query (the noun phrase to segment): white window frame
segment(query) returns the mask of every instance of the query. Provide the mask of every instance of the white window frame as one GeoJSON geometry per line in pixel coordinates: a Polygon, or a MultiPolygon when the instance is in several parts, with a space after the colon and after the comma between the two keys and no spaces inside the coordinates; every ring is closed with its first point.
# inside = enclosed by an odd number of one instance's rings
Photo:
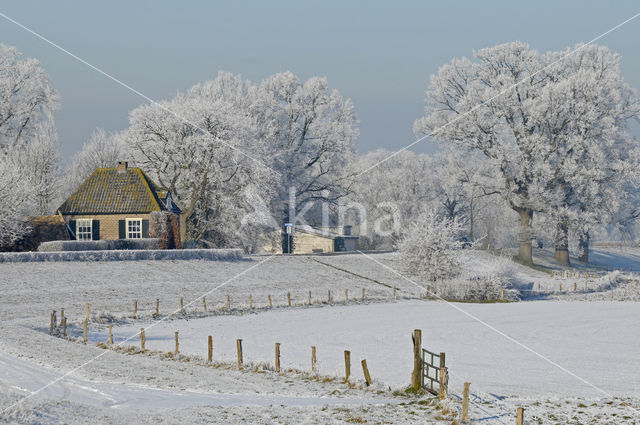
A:
{"type": "Polygon", "coordinates": [[[126,239],[142,239],[142,218],[126,218],[126,226],[125,231],[126,239]],[[135,225],[137,221],[137,230],[135,230],[135,225]]]}
{"type": "Polygon", "coordinates": [[[92,240],[93,232],[92,219],[76,219],[76,240],[92,240]]]}

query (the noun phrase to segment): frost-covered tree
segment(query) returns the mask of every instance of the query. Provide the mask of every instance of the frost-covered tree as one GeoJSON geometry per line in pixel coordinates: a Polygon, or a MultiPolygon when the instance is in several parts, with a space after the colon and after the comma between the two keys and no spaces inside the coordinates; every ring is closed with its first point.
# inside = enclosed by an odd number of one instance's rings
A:
{"type": "Polygon", "coordinates": [[[549,53],[545,58],[546,63],[556,63],[548,69],[551,82],[545,86],[543,97],[546,109],[541,112],[538,119],[546,125],[549,141],[545,147],[545,172],[551,176],[547,188],[550,210],[546,212],[557,219],[556,244],[556,260],[568,265],[569,227],[575,228],[581,239],[582,261],[588,260],[588,227],[609,222],[621,200],[628,197],[626,182],[637,173],[639,143],[628,134],[628,122],[639,115],[640,104],[634,90],[625,83],[619,68],[620,57],[605,47],[577,45],[575,54],[569,55],[569,50],[549,53]]]}
{"type": "Polygon", "coordinates": [[[385,150],[378,150],[361,156],[352,164],[351,173],[357,175],[366,170],[366,173],[355,178],[351,193],[345,200],[342,209],[345,213],[345,221],[356,225],[354,230],[363,239],[359,242],[369,249],[394,248],[405,225],[414,221],[419,214],[433,207],[436,197],[434,161],[427,154],[417,154],[411,151],[404,151],[385,161],[392,153],[385,150]]]}
{"type": "MultiPolygon", "coordinates": [[[[427,94],[426,116],[416,122],[414,128],[417,133],[428,134],[442,143],[454,145],[463,152],[477,152],[485,156],[497,178],[487,184],[486,190],[498,192],[520,217],[519,246],[519,259],[531,263],[531,223],[534,212],[562,205],[563,189],[561,174],[566,180],[572,172],[574,180],[580,179],[586,192],[591,172],[580,165],[580,160],[574,160],[575,167],[570,166],[571,160],[561,163],[563,155],[598,148],[598,143],[605,144],[620,140],[619,123],[631,116],[628,106],[634,103],[615,69],[607,77],[602,91],[597,87],[604,82],[595,78],[596,70],[589,76],[587,61],[578,56],[561,59],[565,52],[541,55],[524,43],[513,42],[474,52],[475,61],[463,58],[441,67],[437,76],[433,76],[427,94]],[[612,114],[604,114],[604,107],[619,112],[620,120],[612,119],[612,114]],[[593,94],[605,96],[601,104],[593,94]],[[598,136],[591,137],[592,127],[598,136]]],[[[593,51],[592,47],[583,50],[586,57],[593,51]]],[[[607,154],[600,158],[607,162],[607,154]]]]}
{"type": "Polygon", "coordinates": [[[21,59],[21,54],[17,49],[0,44],[0,200],[0,243],[5,244],[13,242],[27,230],[28,216],[50,212],[52,199],[55,195],[59,156],[54,126],[53,114],[57,107],[56,95],[49,83],[48,78],[36,59],[21,59]]]}
{"type": "Polygon", "coordinates": [[[435,210],[428,210],[421,214],[407,227],[398,247],[401,260],[407,270],[413,274],[432,281],[454,277],[460,272],[460,255],[459,251],[462,247],[462,243],[459,238],[460,234],[463,230],[463,224],[457,219],[452,220],[438,215],[435,210]]]}
{"type": "Polygon", "coordinates": [[[497,194],[495,190],[487,191],[486,187],[495,177],[492,173],[492,168],[488,167],[484,158],[478,155],[463,155],[455,149],[446,149],[435,156],[433,174],[435,193],[435,200],[439,211],[450,219],[459,218],[468,228],[468,236],[473,240],[476,235],[476,228],[483,209],[490,203],[489,198],[497,194]]]}
{"type": "MultiPolygon", "coordinates": [[[[291,73],[277,74],[256,86],[238,76],[220,72],[216,79],[197,85],[168,101],[142,106],[131,112],[126,138],[137,164],[149,171],[162,187],[172,191],[187,215],[188,240],[206,239],[218,246],[249,238],[243,218],[262,208],[262,203],[270,206],[280,223],[288,212],[290,188],[295,188],[296,206],[303,207],[307,201],[322,200],[334,201],[343,196],[348,187],[342,171],[352,151],[353,140],[357,133],[351,102],[342,98],[336,90],[330,91],[324,79],[312,78],[303,83],[291,73]],[[261,202],[255,203],[255,193],[260,193],[261,202]]],[[[247,240],[247,249],[251,250],[253,245],[247,240]]]]}
{"type": "Polygon", "coordinates": [[[20,238],[28,229],[28,217],[34,209],[34,194],[33,187],[24,177],[19,159],[15,157],[17,151],[13,150],[8,152],[0,152],[0,201],[0,246],[9,244],[20,238]]]}
{"type": "Polygon", "coordinates": [[[39,125],[46,121],[52,120],[53,113],[57,108],[57,96],[51,87],[47,76],[37,60],[32,58],[21,59],[21,53],[15,48],[0,44],[0,147],[10,148],[14,144],[23,142],[35,136],[39,125]]]}
{"type": "Polygon", "coordinates": [[[83,146],[81,150],[74,155],[71,165],[68,170],[68,190],[74,190],[98,168],[113,167],[120,161],[126,161],[130,156],[124,133],[120,132],[108,134],[103,128],[98,128],[90,135],[90,138],[83,146]]]}
{"type": "Polygon", "coordinates": [[[53,214],[61,199],[63,185],[62,178],[61,158],[57,133],[51,122],[46,122],[37,127],[31,140],[18,144],[15,148],[18,160],[21,165],[23,177],[31,188],[33,199],[33,207],[30,213],[37,215],[53,214]]]}
{"type": "Polygon", "coordinates": [[[455,155],[455,151],[449,151],[444,154],[441,154],[436,157],[436,163],[437,171],[434,169],[434,182],[435,196],[439,205],[438,206],[446,217],[450,219],[460,218],[467,214],[468,204],[466,197],[466,184],[469,180],[468,170],[464,169],[469,162],[459,155],[455,155]]]}
{"type": "Polygon", "coordinates": [[[309,202],[322,202],[335,203],[348,193],[351,182],[350,176],[345,176],[345,169],[353,153],[353,143],[358,134],[353,104],[349,99],[344,99],[337,90],[330,90],[326,79],[315,77],[302,81],[290,72],[275,74],[261,83],[257,89],[257,98],[252,108],[252,116],[256,118],[260,141],[271,159],[269,163],[275,171],[277,195],[274,207],[275,213],[279,220],[293,220],[292,213],[297,214],[309,202]],[[295,211],[289,211],[290,192],[293,188],[296,201],[295,211]]]}
{"type": "Polygon", "coordinates": [[[130,113],[130,125],[126,135],[128,143],[137,164],[150,173],[153,179],[164,188],[170,190],[186,215],[187,239],[195,241],[206,239],[218,246],[233,244],[235,231],[246,208],[246,201],[242,194],[247,186],[252,184],[261,187],[264,195],[269,196],[270,170],[263,165],[254,149],[260,142],[249,108],[251,104],[251,85],[240,77],[221,72],[217,78],[194,86],[185,93],[181,93],[172,99],[155,104],[141,106],[130,113]]]}
{"type": "Polygon", "coordinates": [[[545,75],[533,74],[542,68],[542,63],[537,53],[523,43],[515,42],[477,51],[473,53],[477,61],[457,59],[439,69],[438,75],[432,76],[427,96],[426,116],[415,123],[414,129],[417,133],[428,134],[445,144],[452,143],[462,151],[477,151],[485,155],[500,176],[487,190],[497,190],[508,201],[511,208],[520,215],[521,228],[519,257],[524,261],[531,262],[531,221],[534,211],[541,209],[541,200],[537,193],[539,184],[536,167],[540,162],[537,148],[543,137],[532,117],[537,107],[536,101],[544,84],[545,75]],[[510,90],[504,90],[515,84],[519,84],[510,90]]]}

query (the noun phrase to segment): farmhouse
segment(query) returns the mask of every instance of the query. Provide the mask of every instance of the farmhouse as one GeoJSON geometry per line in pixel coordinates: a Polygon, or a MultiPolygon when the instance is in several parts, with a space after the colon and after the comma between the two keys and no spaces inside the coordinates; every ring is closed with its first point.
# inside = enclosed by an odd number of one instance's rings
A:
{"type": "Polygon", "coordinates": [[[139,168],[129,167],[127,162],[118,162],[117,167],[96,169],[60,207],[58,211],[64,217],[71,240],[134,239],[145,238],[157,236],[154,227],[150,228],[150,222],[154,223],[158,220],[152,220],[152,215],[157,212],[164,212],[170,217],[169,223],[173,222],[172,226],[177,228],[174,237],[180,239],[171,245],[179,246],[184,237],[184,226],[180,219],[181,211],[172,199],[171,193],[161,189],[139,168]]]}

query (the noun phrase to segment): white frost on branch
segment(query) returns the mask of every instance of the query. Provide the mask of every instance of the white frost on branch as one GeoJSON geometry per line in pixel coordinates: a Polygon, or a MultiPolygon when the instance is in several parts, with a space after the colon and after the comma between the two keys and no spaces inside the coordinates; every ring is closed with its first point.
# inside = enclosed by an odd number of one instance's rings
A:
{"type": "Polygon", "coordinates": [[[438,215],[435,210],[429,210],[417,217],[407,229],[398,247],[402,261],[407,271],[414,275],[419,276],[433,282],[443,279],[449,279],[458,275],[460,263],[460,251],[463,246],[460,236],[463,230],[462,223],[457,219],[452,220],[438,215]]]}

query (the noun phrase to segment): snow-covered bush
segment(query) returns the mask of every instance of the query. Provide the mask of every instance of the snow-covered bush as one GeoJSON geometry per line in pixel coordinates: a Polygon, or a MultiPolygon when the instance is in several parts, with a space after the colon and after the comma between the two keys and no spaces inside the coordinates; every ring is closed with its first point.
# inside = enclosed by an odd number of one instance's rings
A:
{"type": "Polygon", "coordinates": [[[76,240],[72,241],[51,241],[41,243],[37,250],[40,252],[75,251],[119,250],[152,250],[159,249],[159,239],[155,238],[145,238],[141,239],[124,239],[110,240],[80,241],[76,240]]]}
{"type": "Polygon", "coordinates": [[[476,301],[493,300],[500,298],[502,289],[505,299],[518,300],[518,291],[511,288],[516,279],[517,267],[509,257],[503,256],[496,256],[483,252],[475,251],[467,252],[460,255],[459,263],[460,271],[456,277],[435,282],[431,286],[434,292],[442,298],[454,300],[472,300],[476,301]]]}
{"type": "Polygon", "coordinates": [[[414,222],[406,231],[398,246],[401,259],[407,271],[414,275],[433,281],[455,277],[459,272],[459,266],[460,252],[464,243],[460,240],[460,235],[463,229],[460,221],[456,219],[452,220],[438,216],[434,209],[419,215],[414,222]]]}

